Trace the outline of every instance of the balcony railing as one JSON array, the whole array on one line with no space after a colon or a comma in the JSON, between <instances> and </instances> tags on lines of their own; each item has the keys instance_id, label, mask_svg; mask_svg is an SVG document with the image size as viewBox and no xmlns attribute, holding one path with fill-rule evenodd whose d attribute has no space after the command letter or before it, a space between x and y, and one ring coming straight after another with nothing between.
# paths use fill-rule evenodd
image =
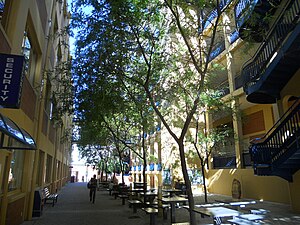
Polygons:
<instances>
[{"instance_id":1,"label":"balcony railing","mask_svg":"<svg viewBox=\"0 0 300 225\"><path fill-rule=\"evenodd\" d=\"M243 67L242 75L244 79L244 87L247 93L248 87L256 84L260 78L265 72L275 55L277 51L280 47L289 33L289 32L293 30L297 24L297 20L299 19L300 5L299 1L290 1L290 2L286 9L280 16L268 35L264 43L260 47L253 58Z\"/></svg>"},{"instance_id":2,"label":"balcony railing","mask_svg":"<svg viewBox=\"0 0 300 225\"><path fill-rule=\"evenodd\" d=\"M230 93L229 84L228 80L226 79L225 81L221 82L222 83L218 86L218 90L220 90L222 94L222 96L225 96Z\"/></svg>"},{"instance_id":3,"label":"balcony railing","mask_svg":"<svg viewBox=\"0 0 300 225\"><path fill-rule=\"evenodd\" d=\"M243 154L242 152L243 165L244 169L246 167L252 167L253 164L250 153L244 152Z\"/></svg>"},{"instance_id":4,"label":"balcony railing","mask_svg":"<svg viewBox=\"0 0 300 225\"><path fill-rule=\"evenodd\" d=\"M236 156L225 156L223 157L213 157L213 165L214 169L225 168L236 168Z\"/></svg>"},{"instance_id":5,"label":"balcony railing","mask_svg":"<svg viewBox=\"0 0 300 225\"><path fill-rule=\"evenodd\" d=\"M150 163L151 164L147 165L146 170L149 171L160 171L162 170L162 166L159 162L158 164ZM142 171L143 169L143 165L139 165L137 166L132 166L131 169L133 171Z\"/></svg>"},{"instance_id":6,"label":"balcony railing","mask_svg":"<svg viewBox=\"0 0 300 225\"><path fill-rule=\"evenodd\" d=\"M239 28L241 27L245 20L247 20L250 16L255 6L258 2L258 0L240 0L236 5L234 10L235 14L236 22L236 27Z\"/></svg>"},{"instance_id":7,"label":"balcony railing","mask_svg":"<svg viewBox=\"0 0 300 225\"><path fill-rule=\"evenodd\" d=\"M201 21L204 22L205 22L203 26L203 30L207 28L218 15L218 13L217 9L215 9L211 11L206 18ZM220 3L220 10L222 11L232 0L221 0Z\"/></svg>"},{"instance_id":8,"label":"balcony railing","mask_svg":"<svg viewBox=\"0 0 300 225\"><path fill-rule=\"evenodd\" d=\"M225 49L225 43L223 40L222 42L216 43L216 44L212 50L211 52L208 60L209 62L216 58L216 57L222 53Z\"/></svg>"},{"instance_id":9,"label":"balcony railing","mask_svg":"<svg viewBox=\"0 0 300 225\"><path fill-rule=\"evenodd\" d=\"M231 44L235 42L239 37L239 33L237 29L235 29L229 36L229 43Z\"/></svg>"}]
</instances>

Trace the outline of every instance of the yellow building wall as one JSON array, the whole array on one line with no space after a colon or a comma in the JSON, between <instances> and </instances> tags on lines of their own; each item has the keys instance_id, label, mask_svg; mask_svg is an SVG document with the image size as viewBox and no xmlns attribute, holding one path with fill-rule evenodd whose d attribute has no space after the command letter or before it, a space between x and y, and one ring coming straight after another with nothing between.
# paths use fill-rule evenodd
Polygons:
<instances>
[{"instance_id":1,"label":"yellow building wall","mask_svg":"<svg viewBox=\"0 0 300 225\"><path fill-rule=\"evenodd\" d=\"M289 184L290 187L291 203L293 210L300 213L300 171L298 171L293 177L293 182Z\"/></svg>"},{"instance_id":2,"label":"yellow building wall","mask_svg":"<svg viewBox=\"0 0 300 225\"><path fill-rule=\"evenodd\" d=\"M209 177L208 182L208 190L213 193L231 196L232 186L233 179L237 179L241 184L241 198L247 198L259 200L269 201L287 204L290 204L289 183L281 178L274 176L254 176L253 169L222 169L218 170L210 170L208 174Z\"/></svg>"}]
</instances>

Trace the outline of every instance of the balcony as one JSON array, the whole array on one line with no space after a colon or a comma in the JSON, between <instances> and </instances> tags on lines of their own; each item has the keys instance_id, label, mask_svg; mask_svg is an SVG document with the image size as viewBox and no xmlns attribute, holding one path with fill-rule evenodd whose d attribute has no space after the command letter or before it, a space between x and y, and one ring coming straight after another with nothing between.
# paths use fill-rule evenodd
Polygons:
<instances>
[{"instance_id":1,"label":"balcony","mask_svg":"<svg viewBox=\"0 0 300 225\"><path fill-rule=\"evenodd\" d=\"M277 102L276 100L280 99L280 93L282 89L299 68L298 58L300 53L300 25L299 21L300 5L300 0L295 1L290 1L283 10L278 17L267 36L266 40L260 46L252 59L243 66L242 71L243 83L244 91L246 92L248 101L254 103L268 104Z\"/></svg>"},{"instance_id":2,"label":"balcony","mask_svg":"<svg viewBox=\"0 0 300 225\"><path fill-rule=\"evenodd\" d=\"M209 56L208 60L209 62L211 61L221 54L225 49L225 44L224 39L223 41L217 42L213 48Z\"/></svg>"},{"instance_id":3,"label":"balcony","mask_svg":"<svg viewBox=\"0 0 300 225\"><path fill-rule=\"evenodd\" d=\"M203 26L203 29L201 30L204 30L209 27L210 24L212 24L214 19L217 18L218 14L218 13L217 9L213 9L212 11L208 11L209 13L205 14L207 13L203 12L204 15L202 16L203 20L202 18L201 22ZM221 0L219 4L220 10L222 11L232 0Z\"/></svg>"},{"instance_id":4,"label":"balcony","mask_svg":"<svg viewBox=\"0 0 300 225\"><path fill-rule=\"evenodd\" d=\"M278 5L280 4L281 0L240 0L235 6L234 10L235 14L236 26L239 31L241 38L248 41L257 42L261 42L264 40L266 32L269 28L269 22L270 16L274 15Z\"/></svg>"}]
</instances>

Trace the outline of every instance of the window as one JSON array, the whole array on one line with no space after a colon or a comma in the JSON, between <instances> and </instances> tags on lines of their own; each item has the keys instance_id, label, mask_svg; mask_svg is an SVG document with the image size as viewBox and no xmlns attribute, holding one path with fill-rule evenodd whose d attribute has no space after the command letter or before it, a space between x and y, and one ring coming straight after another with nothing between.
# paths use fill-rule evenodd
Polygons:
<instances>
[{"instance_id":1,"label":"window","mask_svg":"<svg viewBox=\"0 0 300 225\"><path fill-rule=\"evenodd\" d=\"M36 182L38 186L41 186L42 184L43 179L43 175L44 159L45 153L41 151L39 153L38 169L37 173L37 177Z\"/></svg>"},{"instance_id":2,"label":"window","mask_svg":"<svg viewBox=\"0 0 300 225\"><path fill-rule=\"evenodd\" d=\"M1 20L4 10L5 4L5 0L0 0L0 18Z\"/></svg>"},{"instance_id":3,"label":"window","mask_svg":"<svg viewBox=\"0 0 300 225\"><path fill-rule=\"evenodd\" d=\"M28 32L24 32L24 36L23 40L22 47L23 54L25 58L25 74L27 77L32 86L34 87L35 76L35 72L37 59L37 55L35 51L32 46L32 43L29 36Z\"/></svg>"},{"instance_id":4,"label":"window","mask_svg":"<svg viewBox=\"0 0 300 225\"><path fill-rule=\"evenodd\" d=\"M53 114L52 116L53 110L53 106L51 92L52 87L50 79L47 79L46 87L45 102L44 108L46 112L50 119L51 121Z\"/></svg>"},{"instance_id":5,"label":"window","mask_svg":"<svg viewBox=\"0 0 300 225\"><path fill-rule=\"evenodd\" d=\"M60 177L61 163L59 160L57 163L57 172L56 176L57 174L56 178L58 181Z\"/></svg>"},{"instance_id":6,"label":"window","mask_svg":"<svg viewBox=\"0 0 300 225\"><path fill-rule=\"evenodd\" d=\"M0 197L2 193L3 193L5 181L6 177L5 179L5 168L7 168L8 160L8 156L3 155L5 156L3 157L1 157L0 160L0 183L1 181L0 188Z\"/></svg>"},{"instance_id":7,"label":"window","mask_svg":"<svg viewBox=\"0 0 300 225\"><path fill-rule=\"evenodd\" d=\"M51 181L52 164L52 157L53 156L47 155L46 170L46 176L45 181L46 183L50 183Z\"/></svg>"},{"instance_id":8,"label":"window","mask_svg":"<svg viewBox=\"0 0 300 225\"><path fill-rule=\"evenodd\" d=\"M21 150L12 150L12 156L9 170L8 181L8 191L12 191L18 189L22 188L21 187L23 175L24 158L25 152ZM11 138L9 138L9 146L17 146L19 145L17 141L16 141Z\"/></svg>"},{"instance_id":9,"label":"window","mask_svg":"<svg viewBox=\"0 0 300 225\"><path fill-rule=\"evenodd\" d=\"M8 14L10 7L11 0L0 0L0 20L2 25L5 31L6 25L7 27L8 18Z\"/></svg>"}]
</instances>

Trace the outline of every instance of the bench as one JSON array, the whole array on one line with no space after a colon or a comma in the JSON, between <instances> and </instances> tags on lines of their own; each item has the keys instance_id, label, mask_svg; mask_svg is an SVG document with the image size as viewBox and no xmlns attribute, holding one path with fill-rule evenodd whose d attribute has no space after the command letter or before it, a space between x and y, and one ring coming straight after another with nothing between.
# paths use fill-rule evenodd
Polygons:
<instances>
[{"instance_id":1,"label":"bench","mask_svg":"<svg viewBox=\"0 0 300 225\"><path fill-rule=\"evenodd\" d=\"M261 224L261 222L264 218L265 217L264 215L250 214L242 214L238 216L236 216L232 219L231 219L227 221L233 224L246 225L254 225Z\"/></svg>"},{"instance_id":2,"label":"bench","mask_svg":"<svg viewBox=\"0 0 300 225\"><path fill-rule=\"evenodd\" d=\"M245 225L259 225L262 223L251 221L246 219L236 218L232 218L234 219L229 219L227 222L231 223L230 224Z\"/></svg>"},{"instance_id":3,"label":"bench","mask_svg":"<svg viewBox=\"0 0 300 225\"><path fill-rule=\"evenodd\" d=\"M172 223L172 225L190 225L190 223L188 222L183 222L179 223Z\"/></svg>"},{"instance_id":4,"label":"bench","mask_svg":"<svg viewBox=\"0 0 300 225\"><path fill-rule=\"evenodd\" d=\"M47 202L47 200L51 200L52 202L52 208L56 202L57 204L58 194L56 193L50 193L49 189L47 188L49 187L45 187L43 190L44 194L44 204L48 203Z\"/></svg>"},{"instance_id":5,"label":"bench","mask_svg":"<svg viewBox=\"0 0 300 225\"><path fill-rule=\"evenodd\" d=\"M153 206L158 209L159 208L161 208L163 211L163 219L166 220L167 220L168 216L168 211L170 207L170 205L168 204L162 204L161 206L157 205L158 206Z\"/></svg>"},{"instance_id":6,"label":"bench","mask_svg":"<svg viewBox=\"0 0 300 225\"><path fill-rule=\"evenodd\" d=\"M264 209L252 209L248 211L252 214L260 215L264 215L268 213L269 213L269 211Z\"/></svg>"},{"instance_id":7,"label":"bench","mask_svg":"<svg viewBox=\"0 0 300 225\"><path fill-rule=\"evenodd\" d=\"M150 225L156 225L156 221L158 213L158 209L150 207L146 208L142 208L142 210L146 212L146 214L150 215Z\"/></svg>"}]
</instances>

